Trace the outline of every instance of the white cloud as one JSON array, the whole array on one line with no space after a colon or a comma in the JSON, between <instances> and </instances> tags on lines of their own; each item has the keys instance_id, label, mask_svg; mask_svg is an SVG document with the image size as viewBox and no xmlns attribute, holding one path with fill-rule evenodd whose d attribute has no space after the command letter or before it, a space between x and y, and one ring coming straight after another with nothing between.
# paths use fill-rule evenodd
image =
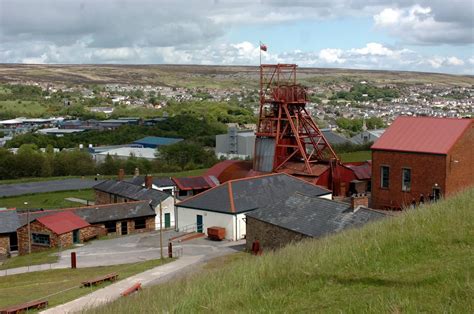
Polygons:
<instances>
[{"instance_id":1,"label":"white cloud","mask_svg":"<svg viewBox=\"0 0 474 314\"><path fill-rule=\"evenodd\" d=\"M438 44L442 43L461 44L465 44L474 43L474 31L472 23L466 26L458 21L452 20L439 20L431 7L426 6L415 5L407 8L386 8L373 16L376 28L387 30L390 34L400 38L401 40L411 44ZM469 5L467 5L465 10L469 10Z\"/></svg>"},{"instance_id":2,"label":"white cloud","mask_svg":"<svg viewBox=\"0 0 474 314\"><path fill-rule=\"evenodd\" d=\"M464 61L454 56L450 57L448 57L446 62L447 62L448 65L459 66L460 66L464 65Z\"/></svg>"},{"instance_id":3,"label":"white cloud","mask_svg":"<svg viewBox=\"0 0 474 314\"><path fill-rule=\"evenodd\" d=\"M319 53L318 58L327 63L336 63L341 64L345 62L346 60L342 58L341 57L343 53L344 52L340 49L336 49L326 48L327 49L322 49Z\"/></svg>"},{"instance_id":4,"label":"white cloud","mask_svg":"<svg viewBox=\"0 0 474 314\"><path fill-rule=\"evenodd\" d=\"M454 56L446 57L435 56L426 60L427 63L431 65L434 69L438 69L442 67L459 67L464 65L465 63L463 60L458 58Z\"/></svg>"},{"instance_id":5,"label":"white cloud","mask_svg":"<svg viewBox=\"0 0 474 314\"><path fill-rule=\"evenodd\" d=\"M392 56L394 53L394 51L386 47L379 43L375 43L371 42L373 43L368 43L364 48L352 49L350 50L352 53L364 55L383 56Z\"/></svg>"}]
</instances>

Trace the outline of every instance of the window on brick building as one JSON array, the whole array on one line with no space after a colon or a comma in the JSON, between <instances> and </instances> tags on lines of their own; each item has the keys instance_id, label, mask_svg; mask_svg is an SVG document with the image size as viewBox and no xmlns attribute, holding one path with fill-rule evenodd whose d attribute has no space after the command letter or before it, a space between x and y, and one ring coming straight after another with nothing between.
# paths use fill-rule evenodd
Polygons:
<instances>
[{"instance_id":1,"label":"window on brick building","mask_svg":"<svg viewBox=\"0 0 474 314\"><path fill-rule=\"evenodd\" d=\"M146 227L146 219L144 218L138 218L134 220L135 222L135 229L145 229Z\"/></svg>"},{"instance_id":2,"label":"window on brick building","mask_svg":"<svg viewBox=\"0 0 474 314\"><path fill-rule=\"evenodd\" d=\"M32 243L36 245L50 246L50 235L48 234L32 233Z\"/></svg>"},{"instance_id":3,"label":"window on brick building","mask_svg":"<svg viewBox=\"0 0 474 314\"><path fill-rule=\"evenodd\" d=\"M402 191L410 191L411 189L411 169L407 168L402 168Z\"/></svg>"},{"instance_id":4,"label":"window on brick building","mask_svg":"<svg viewBox=\"0 0 474 314\"><path fill-rule=\"evenodd\" d=\"M389 180L390 168L387 166L381 166L381 188L389 188Z\"/></svg>"}]
</instances>

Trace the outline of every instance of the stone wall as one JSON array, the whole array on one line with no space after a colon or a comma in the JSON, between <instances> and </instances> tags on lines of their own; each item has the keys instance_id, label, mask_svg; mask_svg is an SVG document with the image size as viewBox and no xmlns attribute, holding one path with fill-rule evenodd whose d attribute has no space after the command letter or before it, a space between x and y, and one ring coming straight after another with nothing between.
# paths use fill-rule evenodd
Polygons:
<instances>
[{"instance_id":1,"label":"stone wall","mask_svg":"<svg viewBox=\"0 0 474 314\"><path fill-rule=\"evenodd\" d=\"M9 235L7 234L0 234L0 260L5 258L9 256L10 248L10 242Z\"/></svg>"},{"instance_id":2,"label":"stone wall","mask_svg":"<svg viewBox=\"0 0 474 314\"><path fill-rule=\"evenodd\" d=\"M121 203L128 201L136 201L131 199L123 197L113 194L97 190L95 190L95 204L98 205L106 204Z\"/></svg>"},{"instance_id":3,"label":"stone wall","mask_svg":"<svg viewBox=\"0 0 474 314\"><path fill-rule=\"evenodd\" d=\"M259 241L261 247L264 251L277 249L294 242L300 241L309 237L305 235L264 222L248 216L246 218L246 247L249 252L252 248L252 245L255 240Z\"/></svg>"},{"instance_id":4,"label":"stone wall","mask_svg":"<svg viewBox=\"0 0 474 314\"><path fill-rule=\"evenodd\" d=\"M64 248L73 245L73 231L69 232L59 235L56 234L37 221L30 222L31 233L37 233L46 234L50 236L50 245L45 245L35 244L31 241L31 252L36 252L45 250L51 248L59 247ZM28 238L28 224L18 229L18 249L20 255L28 254L28 247L29 243ZM99 228L94 226L91 226L80 229L79 234L79 238L81 243L97 236Z\"/></svg>"}]
</instances>

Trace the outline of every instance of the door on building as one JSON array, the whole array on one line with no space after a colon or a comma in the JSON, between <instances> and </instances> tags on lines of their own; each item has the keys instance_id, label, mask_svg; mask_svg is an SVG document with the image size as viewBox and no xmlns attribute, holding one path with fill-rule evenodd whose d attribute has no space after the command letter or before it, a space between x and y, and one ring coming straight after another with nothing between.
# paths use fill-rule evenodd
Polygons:
<instances>
[{"instance_id":1,"label":"door on building","mask_svg":"<svg viewBox=\"0 0 474 314\"><path fill-rule=\"evenodd\" d=\"M128 234L127 221L122 221L121 224L121 235L126 235Z\"/></svg>"},{"instance_id":2,"label":"door on building","mask_svg":"<svg viewBox=\"0 0 474 314\"><path fill-rule=\"evenodd\" d=\"M165 213L164 216L165 224L165 228L170 228L171 226L171 218L170 213Z\"/></svg>"},{"instance_id":3,"label":"door on building","mask_svg":"<svg viewBox=\"0 0 474 314\"><path fill-rule=\"evenodd\" d=\"M432 196L433 194L433 200L436 201L440 199L441 195L441 191L440 187L433 187L432 192L433 192Z\"/></svg>"},{"instance_id":4,"label":"door on building","mask_svg":"<svg viewBox=\"0 0 474 314\"><path fill-rule=\"evenodd\" d=\"M203 216L201 215L197 215L196 217L197 231L198 233L202 233L203 231Z\"/></svg>"},{"instance_id":5,"label":"door on building","mask_svg":"<svg viewBox=\"0 0 474 314\"><path fill-rule=\"evenodd\" d=\"M73 230L73 243L75 244L80 243L80 230Z\"/></svg>"},{"instance_id":6,"label":"door on building","mask_svg":"<svg viewBox=\"0 0 474 314\"><path fill-rule=\"evenodd\" d=\"M10 243L10 251L18 251L18 241L17 234L16 232L14 233L10 233L9 237Z\"/></svg>"}]
</instances>

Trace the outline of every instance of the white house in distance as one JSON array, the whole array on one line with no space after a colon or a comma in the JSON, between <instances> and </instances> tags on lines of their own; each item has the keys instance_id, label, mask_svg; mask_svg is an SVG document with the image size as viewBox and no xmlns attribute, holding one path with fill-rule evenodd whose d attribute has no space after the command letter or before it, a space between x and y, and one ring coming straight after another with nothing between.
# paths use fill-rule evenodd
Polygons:
<instances>
[{"instance_id":1,"label":"white house in distance","mask_svg":"<svg viewBox=\"0 0 474 314\"><path fill-rule=\"evenodd\" d=\"M171 178L154 178L151 176L148 175L144 176L137 176L130 179L125 181L127 181L137 185L147 187L151 186L152 189L158 190L164 192L173 196L175 195L176 188L176 184L174 182Z\"/></svg>"},{"instance_id":2,"label":"white house in distance","mask_svg":"<svg viewBox=\"0 0 474 314\"><path fill-rule=\"evenodd\" d=\"M226 232L225 238L234 241L245 238L246 232L245 218L247 213L260 208L283 202L296 192L313 197L332 199L332 192L328 190L287 174L279 173L233 180L228 181L222 184L176 204L176 215L178 231L195 231L207 234L207 228L215 226L225 228Z\"/></svg>"}]
</instances>

